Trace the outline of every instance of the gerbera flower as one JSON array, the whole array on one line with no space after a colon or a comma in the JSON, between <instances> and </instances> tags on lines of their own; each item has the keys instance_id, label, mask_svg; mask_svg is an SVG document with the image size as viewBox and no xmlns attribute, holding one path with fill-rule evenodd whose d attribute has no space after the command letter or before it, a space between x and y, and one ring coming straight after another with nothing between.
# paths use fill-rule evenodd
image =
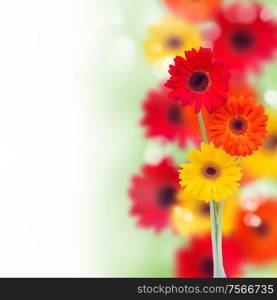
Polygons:
<instances>
[{"instance_id":1,"label":"gerbera flower","mask_svg":"<svg viewBox=\"0 0 277 300\"><path fill-rule=\"evenodd\" d=\"M190 139L198 145L201 140L201 133L196 114L193 111L192 107L182 108L178 102L174 102L168 98L168 93L166 89L161 86L159 89L150 91L147 95L147 97L143 104L144 115L140 125L146 127L146 137L162 137L164 141L169 142L177 141L180 147L184 147Z\"/></svg>"},{"instance_id":2,"label":"gerbera flower","mask_svg":"<svg viewBox=\"0 0 277 300\"><path fill-rule=\"evenodd\" d=\"M174 59L175 65L170 65L169 73L172 75L165 85L172 90L168 96L174 99L180 101L181 105L184 106L194 104L195 112L198 113L201 109L203 105L209 113L214 109L218 108L225 102L227 98L229 75L223 64L213 60L213 55L210 49L201 47L199 51L193 49L190 51L185 51L186 59L180 56L178 56Z\"/></svg>"},{"instance_id":3,"label":"gerbera flower","mask_svg":"<svg viewBox=\"0 0 277 300\"><path fill-rule=\"evenodd\" d=\"M277 113L273 111L268 111L268 132L265 140L262 147L252 155L250 157L246 157L242 162L245 169L253 176L258 177L262 176L272 178L277 178Z\"/></svg>"},{"instance_id":4,"label":"gerbera flower","mask_svg":"<svg viewBox=\"0 0 277 300\"><path fill-rule=\"evenodd\" d=\"M236 190L239 185L237 182L241 179L241 168L237 166L238 160L228 154L221 148L215 148L213 144L209 144L201 143L201 151L196 150L192 150L186 156L192 163L185 163L180 165L182 169L179 171L180 185L185 188L186 193L192 197L198 199L208 202L212 200L220 201L221 199L225 199L231 196Z\"/></svg>"},{"instance_id":5,"label":"gerbera flower","mask_svg":"<svg viewBox=\"0 0 277 300\"><path fill-rule=\"evenodd\" d=\"M190 236L202 236L208 234L211 230L210 212L210 208L209 204L197 199L192 198L186 194L185 190L178 194L179 201L171 207L171 212L170 217L172 228L180 235L186 238ZM233 231L234 227L234 223L233 221L236 217L239 210L239 200L237 195L236 195L229 198L227 202L226 200L224 206L224 211L222 223L222 231L224 235L229 235Z\"/></svg>"},{"instance_id":6,"label":"gerbera flower","mask_svg":"<svg viewBox=\"0 0 277 300\"><path fill-rule=\"evenodd\" d=\"M205 237L201 238L192 238L188 247L179 249L176 254L175 261L175 273L177 277L188 278L206 278L213 277L213 270L212 247L210 235L206 235ZM237 277L241 275L241 268L243 260L243 256L238 243L231 237L224 237L222 243L223 251L224 265L227 277Z\"/></svg>"},{"instance_id":7,"label":"gerbera flower","mask_svg":"<svg viewBox=\"0 0 277 300\"><path fill-rule=\"evenodd\" d=\"M171 205L177 202L176 194L179 190L177 169L170 157L166 157L157 165L144 165L141 170L142 174L133 176L131 180L131 186L129 190L129 195L132 202L132 206L130 212L131 215L139 217L138 226L145 227L153 226L158 233L168 225L169 217L169 210Z\"/></svg>"},{"instance_id":8,"label":"gerbera flower","mask_svg":"<svg viewBox=\"0 0 277 300\"><path fill-rule=\"evenodd\" d=\"M230 97L224 105L212 113L208 119L207 128L209 140L213 142L216 147L221 147L228 153L235 156L243 156L250 155L261 146L266 136L267 115L265 115L263 106L258 104L251 98L241 96L240 98Z\"/></svg>"},{"instance_id":9,"label":"gerbera flower","mask_svg":"<svg viewBox=\"0 0 277 300\"><path fill-rule=\"evenodd\" d=\"M148 28L149 38L145 41L144 46L145 53L148 59L152 62L156 61L163 58L171 58L177 55L182 55L184 50L188 50L192 48L199 48L202 42L202 39L199 32L197 27L194 25L185 23L182 19L178 19L171 17L166 17L162 19L161 24L153 25Z\"/></svg>"},{"instance_id":10,"label":"gerbera flower","mask_svg":"<svg viewBox=\"0 0 277 300\"><path fill-rule=\"evenodd\" d=\"M213 47L215 58L224 58L228 67L234 71L242 73L251 69L259 71L261 63L272 58L277 48L277 24L272 19L272 15L268 8L266 8L256 3L234 3L222 8L215 19L220 29L219 31L217 26L211 33L211 39L217 36L213 42ZM215 31L221 33L216 35Z\"/></svg>"},{"instance_id":11,"label":"gerbera flower","mask_svg":"<svg viewBox=\"0 0 277 300\"><path fill-rule=\"evenodd\" d=\"M164 0L164 1L167 6L175 15L180 16L185 18L191 22L204 21L209 19L213 16L223 0L200 0L196 1L188 0Z\"/></svg>"},{"instance_id":12,"label":"gerbera flower","mask_svg":"<svg viewBox=\"0 0 277 300\"><path fill-rule=\"evenodd\" d=\"M277 258L277 204L276 199L267 199L269 200L264 202L253 212L241 211L236 226L235 236L242 248L245 254L246 260L251 263L265 263Z\"/></svg>"}]
</instances>

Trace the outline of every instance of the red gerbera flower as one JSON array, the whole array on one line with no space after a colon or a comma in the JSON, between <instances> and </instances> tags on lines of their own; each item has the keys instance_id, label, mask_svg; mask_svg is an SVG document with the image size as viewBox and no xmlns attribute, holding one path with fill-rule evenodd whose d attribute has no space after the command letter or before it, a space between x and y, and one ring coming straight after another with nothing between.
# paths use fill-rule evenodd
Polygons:
<instances>
[{"instance_id":1,"label":"red gerbera flower","mask_svg":"<svg viewBox=\"0 0 277 300\"><path fill-rule=\"evenodd\" d=\"M143 104L144 116L141 121L141 125L146 127L146 137L162 137L166 142L178 141L180 147L184 147L187 144L188 140L193 140L197 145L201 140L201 133L197 118L191 107L182 108L178 102L174 102L168 98L168 91L162 87L157 90L151 90L148 94L146 99Z\"/></svg>"},{"instance_id":2,"label":"red gerbera flower","mask_svg":"<svg viewBox=\"0 0 277 300\"><path fill-rule=\"evenodd\" d=\"M129 190L129 195L131 199L132 203L130 214L135 216L139 216L138 226L145 227L153 226L157 233L167 226L169 221L169 210L172 204L176 203L177 199L176 197L179 189L179 183L177 168L174 164L172 158L166 157L157 165L144 165L141 170L143 174L133 176L131 180L132 184Z\"/></svg>"},{"instance_id":3,"label":"red gerbera flower","mask_svg":"<svg viewBox=\"0 0 277 300\"><path fill-rule=\"evenodd\" d=\"M240 244L245 254L246 260L251 263L257 263L255 264L265 263L277 258L277 203L275 199L272 200L268 199L268 201L262 202L260 206L253 212L241 211L238 220L236 227L235 236Z\"/></svg>"},{"instance_id":4,"label":"red gerbera flower","mask_svg":"<svg viewBox=\"0 0 277 300\"><path fill-rule=\"evenodd\" d=\"M188 247L179 249L176 254L176 259L175 272L177 277L190 278L204 278L213 277L213 268L212 249L211 238L209 234L203 238L192 238ZM243 260L243 256L238 243L231 237L225 237L222 244L223 250L223 254L224 264L225 270L227 277L237 277L241 275L241 270L240 270Z\"/></svg>"},{"instance_id":5,"label":"red gerbera flower","mask_svg":"<svg viewBox=\"0 0 277 300\"><path fill-rule=\"evenodd\" d=\"M241 78L232 78L230 81L229 91L228 93L229 97L238 97L236 98L243 96L245 97L255 99L253 100L257 101L258 96L257 92L254 87L243 78L239 77Z\"/></svg>"},{"instance_id":6,"label":"red gerbera flower","mask_svg":"<svg viewBox=\"0 0 277 300\"><path fill-rule=\"evenodd\" d=\"M216 36L215 31L220 32L213 42L213 47L215 58L224 58L228 67L234 71L241 73L251 69L259 72L261 62L272 58L277 46L277 23L272 20L271 14L268 9L256 3L234 3L221 9L217 15L216 20L219 26L220 30L217 28L211 32L213 37L212 40Z\"/></svg>"},{"instance_id":7,"label":"red gerbera flower","mask_svg":"<svg viewBox=\"0 0 277 300\"><path fill-rule=\"evenodd\" d=\"M223 64L213 60L213 55L210 49L206 48L201 48L198 52L194 49L185 52L186 59L182 57L178 56L174 58L175 65L170 65L169 73L171 74L171 78L164 85L172 90L168 96L179 101L183 107L194 103L194 109L197 114L200 111L203 105L209 113L213 110L221 106L227 100L229 74L225 69Z\"/></svg>"}]
</instances>

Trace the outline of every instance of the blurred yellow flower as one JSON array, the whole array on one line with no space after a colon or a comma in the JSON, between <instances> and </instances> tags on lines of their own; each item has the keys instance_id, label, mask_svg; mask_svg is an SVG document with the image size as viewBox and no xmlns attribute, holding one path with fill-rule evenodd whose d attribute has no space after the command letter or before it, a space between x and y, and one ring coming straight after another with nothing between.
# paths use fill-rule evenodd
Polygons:
<instances>
[{"instance_id":1,"label":"blurred yellow flower","mask_svg":"<svg viewBox=\"0 0 277 300\"><path fill-rule=\"evenodd\" d=\"M193 48L199 49L202 43L202 39L197 26L195 25L185 23L182 19L175 18L171 17L166 17L162 19L161 23L157 25L153 25L148 28L149 38L145 40L144 45L145 54L150 61L154 62L163 58L171 58L177 55L183 55L185 50L189 50Z\"/></svg>"},{"instance_id":2,"label":"blurred yellow flower","mask_svg":"<svg viewBox=\"0 0 277 300\"><path fill-rule=\"evenodd\" d=\"M180 185L185 188L187 194L194 198L203 200L207 202L214 200L219 201L230 197L237 189L239 185L238 181L242 178L241 168L238 166L239 160L228 154L221 148L217 148L211 143L209 144L201 143L201 149L200 151L192 149L186 156L192 163L184 163L180 165L181 169L179 171Z\"/></svg>"},{"instance_id":3,"label":"blurred yellow flower","mask_svg":"<svg viewBox=\"0 0 277 300\"><path fill-rule=\"evenodd\" d=\"M259 151L256 151L253 155L248 157L243 160L243 165L249 172L253 176L257 176L273 178L277 178L277 111L271 111L273 110L267 112L269 117L268 122L268 131L267 136L262 146Z\"/></svg>"},{"instance_id":4,"label":"blurred yellow flower","mask_svg":"<svg viewBox=\"0 0 277 300\"><path fill-rule=\"evenodd\" d=\"M210 212L209 203L206 203L200 200L195 199L187 195L185 191L183 191L178 193L178 204L174 205L171 210L170 215L170 222L173 229L175 231L183 237L187 237L191 235L196 236L203 236L208 233L211 229L210 222ZM222 230L224 235L230 235L235 225L234 221L236 217L239 210L239 200L238 195L234 195L228 199L224 203L223 224Z\"/></svg>"}]
</instances>

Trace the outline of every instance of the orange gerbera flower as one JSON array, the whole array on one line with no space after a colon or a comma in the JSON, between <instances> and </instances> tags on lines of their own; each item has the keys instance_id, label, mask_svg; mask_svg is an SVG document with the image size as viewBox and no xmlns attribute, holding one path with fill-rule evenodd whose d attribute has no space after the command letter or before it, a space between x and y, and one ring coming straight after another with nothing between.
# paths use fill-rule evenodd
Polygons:
<instances>
[{"instance_id":1,"label":"orange gerbera flower","mask_svg":"<svg viewBox=\"0 0 277 300\"><path fill-rule=\"evenodd\" d=\"M276 199L268 199L263 203L253 212L241 211L236 224L236 230L234 233L235 238L237 239L246 258L247 262L259 264L264 263L270 262L272 260L277 258L277 217L276 219L277 211L277 204Z\"/></svg>"},{"instance_id":2,"label":"orange gerbera flower","mask_svg":"<svg viewBox=\"0 0 277 300\"><path fill-rule=\"evenodd\" d=\"M165 3L170 10L177 16L183 17L189 21L192 22L202 21L210 19L216 12L223 0L200 0L196 1L188 0L164 0Z\"/></svg>"},{"instance_id":3,"label":"orange gerbera flower","mask_svg":"<svg viewBox=\"0 0 277 300\"><path fill-rule=\"evenodd\" d=\"M267 115L265 115L263 106L255 103L253 98L242 96L240 97L230 97L224 105L211 114L207 121L207 127L210 142L213 142L216 147L223 147L226 152L235 156L245 156L251 154L261 146L266 136Z\"/></svg>"},{"instance_id":4,"label":"orange gerbera flower","mask_svg":"<svg viewBox=\"0 0 277 300\"><path fill-rule=\"evenodd\" d=\"M249 172L250 171L245 168L242 168L242 177L240 181L239 182L240 186L243 187L251 183L256 180L256 177Z\"/></svg>"}]
</instances>

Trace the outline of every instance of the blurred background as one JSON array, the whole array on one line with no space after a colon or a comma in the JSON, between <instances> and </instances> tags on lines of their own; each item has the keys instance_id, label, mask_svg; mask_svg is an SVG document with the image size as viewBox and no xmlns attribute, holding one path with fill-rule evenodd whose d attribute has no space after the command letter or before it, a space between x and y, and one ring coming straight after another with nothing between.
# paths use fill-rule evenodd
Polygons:
<instances>
[{"instance_id":1,"label":"blurred background","mask_svg":"<svg viewBox=\"0 0 277 300\"><path fill-rule=\"evenodd\" d=\"M223 51L224 42L218 42L233 23L243 23L253 33L259 33L252 39L261 43L257 49L246 55L245 64L234 63L233 77L244 83L243 87L234 84L234 89L250 94L270 112L270 138L262 149L244 163L246 178L239 193L233 201L236 214L227 219L226 252L235 254L226 258L235 269L230 271L231 276L277 276L277 227L275 209L277 166L276 146L277 142L277 117L276 62L277 4L275 0L263 0L258 7L251 6L254 1L236 1L239 5L248 4L234 10L228 7L235 1L203 1L200 11L187 3L198 1L126 0L75 0L23 1L0 1L0 34L1 38L0 57L0 241L0 276L98 276L121 277L167 277L188 275L186 261L191 260L198 264L194 249L206 248L208 227L199 234L194 229L202 228L202 219L190 227L174 220L174 209L163 210L164 226L157 231L152 221L137 224L143 212L130 213L136 200L130 190L136 186L133 176L143 174L141 167L145 165L157 167L169 156L176 166L184 159L184 154L195 142L196 133L185 139L179 134L149 133L151 124L141 121L148 112L141 104L149 98L149 90L159 91L160 84L167 79L168 66L174 56L193 47L219 47L218 53L234 62L240 62L228 47ZM205 277L211 271L206 263L206 268L197 270L185 277ZM216 17L223 5L228 8L223 20ZM169 49L164 44L164 38L169 32L172 38ZM243 249L238 246L246 237L250 237ZM239 46L245 46L245 40L239 36ZM188 208L192 212L197 215L197 208ZM183 44L176 37L184 36ZM209 252L200 255L209 258Z\"/></svg>"}]
</instances>

